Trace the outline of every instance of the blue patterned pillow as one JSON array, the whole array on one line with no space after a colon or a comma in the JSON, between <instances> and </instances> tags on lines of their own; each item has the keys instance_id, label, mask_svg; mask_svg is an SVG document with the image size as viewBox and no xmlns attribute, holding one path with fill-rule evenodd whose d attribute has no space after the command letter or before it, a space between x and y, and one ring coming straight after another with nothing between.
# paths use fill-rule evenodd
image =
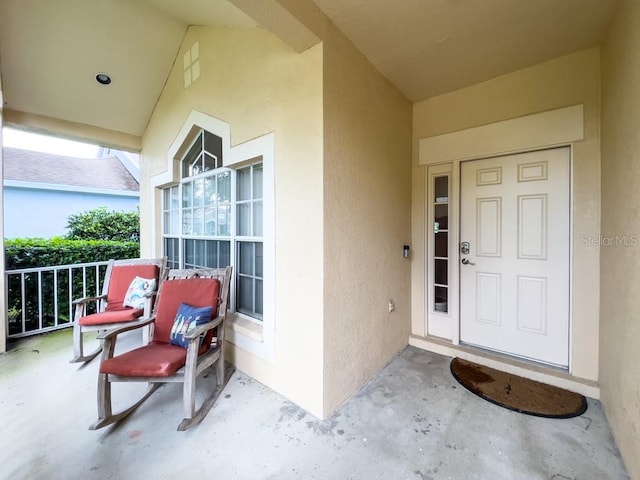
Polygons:
<instances>
[{"instance_id":1,"label":"blue patterned pillow","mask_svg":"<svg viewBox=\"0 0 640 480\"><path fill-rule=\"evenodd\" d=\"M189 341L183 338L184 335L192 331L201 324L208 323L211 319L213 307L194 307L188 304L182 303L177 312L174 323L170 333L170 344L180 346L184 348L188 348ZM201 336L200 343L205 337Z\"/></svg>"}]
</instances>

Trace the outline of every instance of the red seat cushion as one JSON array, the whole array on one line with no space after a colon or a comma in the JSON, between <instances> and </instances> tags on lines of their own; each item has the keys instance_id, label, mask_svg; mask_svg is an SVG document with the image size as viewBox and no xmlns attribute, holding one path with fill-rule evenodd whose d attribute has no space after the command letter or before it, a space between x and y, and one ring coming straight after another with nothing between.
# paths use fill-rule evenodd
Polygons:
<instances>
[{"instance_id":1,"label":"red seat cushion","mask_svg":"<svg viewBox=\"0 0 640 480\"><path fill-rule=\"evenodd\" d=\"M123 304L126 293L131 283L136 276L144 278L158 278L158 269L157 265L151 264L144 264L140 265L127 265L113 266L109 282L107 297L107 305L106 310L119 310L123 308Z\"/></svg>"},{"instance_id":2,"label":"red seat cushion","mask_svg":"<svg viewBox=\"0 0 640 480\"><path fill-rule=\"evenodd\" d=\"M108 324L113 324L123 322L130 322L135 320L142 316L145 310L141 309L136 309L127 307L125 308L122 307L118 310L111 310L93 314L82 317L79 320L79 324L84 326Z\"/></svg>"},{"instance_id":3,"label":"red seat cushion","mask_svg":"<svg viewBox=\"0 0 640 480\"><path fill-rule=\"evenodd\" d=\"M163 343L153 342L148 345L141 347L106 360L101 363L100 372L110 374L133 377L167 377L173 374L185 365L187 350L181 347Z\"/></svg>"}]
</instances>

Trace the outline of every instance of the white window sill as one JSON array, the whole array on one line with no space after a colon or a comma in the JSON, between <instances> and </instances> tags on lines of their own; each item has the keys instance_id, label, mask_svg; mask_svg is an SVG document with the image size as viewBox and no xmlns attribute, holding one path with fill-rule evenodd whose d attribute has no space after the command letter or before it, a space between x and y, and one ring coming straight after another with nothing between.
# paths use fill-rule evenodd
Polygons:
<instances>
[{"instance_id":1,"label":"white window sill","mask_svg":"<svg viewBox=\"0 0 640 480\"><path fill-rule=\"evenodd\" d=\"M261 343L264 341L263 332L263 325L245 318L239 314L235 313L230 313L228 316L228 328L235 333L239 334L255 342Z\"/></svg>"}]
</instances>

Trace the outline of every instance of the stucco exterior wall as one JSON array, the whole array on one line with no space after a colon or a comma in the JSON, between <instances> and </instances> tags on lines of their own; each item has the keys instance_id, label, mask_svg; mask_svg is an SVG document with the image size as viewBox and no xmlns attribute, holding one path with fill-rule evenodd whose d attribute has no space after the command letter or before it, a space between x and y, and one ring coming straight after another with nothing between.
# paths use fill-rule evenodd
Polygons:
<instances>
[{"instance_id":1,"label":"stucco exterior wall","mask_svg":"<svg viewBox=\"0 0 640 480\"><path fill-rule=\"evenodd\" d=\"M593 293L599 291L599 246L585 244L598 237L600 225L600 66L599 49L594 48L556 59L447 94L414 104L413 127L412 214L412 237L413 251L411 284L412 300L412 334L425 337L425 168L418 164L418 143L420 139L577 104L584 104L584 141L573 144L573 258L572 275L574 296L572 305L573 321L571 360L573 376L597 381L598 373L599 298Z\"/></svg>"},{"instance_id":2,"label":"stucco exterior wall","mask_svg":"<svg viewBox=\"0 0 640 480\"><path fill-rule=\"evenodd\" d=\"M149 254L153 250L152 201L160 202L159 194L150 190L150 178L167 170L167 151L192 110L197 110L230 124L232 146L271 132L275 133L275 209L276 279L275 358L273 363L257 357L238 347L231 345L230 357L239 369L286 396L318 417L322 416L323 335L322 320L323 253L322 84L322 49L320 44L298 55L272 34L260 29L190 27L186 35L182 47L143 138L141 157L141 213L142 255ZM197 40L199 44L200 78L185 89L183 85L183 55ZM155 250L161 252L159 229L155 234ZM155 224L161 225L158 210Z\"/></svg>"},{"instance_id":3,"label":"stucco exterior wall","mask_svg":"<svg viewBox=\"0 0 640 480\"><path fill-rule=\"evenodd\" d=\"M602 248L601 264L600 353L600 373L601 397L612 429L631 478L640 478L640 353L640 294L640 218L638 214L640 203L640 134L638 127L640 119L640 5L637 1L622 0L618 5L602 50L602 237L616 239Z\"/></svg>"},{"instance_id":4,"label":"stucco exterior wall","mask_svg":"<svg viewBox=\"0 0 640 480\"><path fill-rule=\"evenodd\" d=\"M412 109L409 101L368 62L331 24L324 29L324 266L324 393L325 415L329 414L367 381L407 344L410 328L410 260L403 258L403 244L410 244L411 134ZM395 311L389 312L389 300L395 303Z\"/></svg>"}]
</instances>

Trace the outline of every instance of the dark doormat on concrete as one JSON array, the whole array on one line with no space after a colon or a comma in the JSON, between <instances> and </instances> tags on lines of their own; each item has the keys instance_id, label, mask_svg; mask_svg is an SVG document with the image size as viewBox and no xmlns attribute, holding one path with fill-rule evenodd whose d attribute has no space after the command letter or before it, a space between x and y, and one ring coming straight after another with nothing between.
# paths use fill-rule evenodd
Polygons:
<instances>
[{"instance_id":1,"label":"dark doormat on concrete","mask_svg":"<svg viewBox=\"0 0 640 480\"><path fill-rule=\"evenodd\" d=\"M569 418L581 415L587 408L586 398L582 395L536 381L480 365L458 358L454 358L450 366L451 372L458 382L470 391L484 399L498 405L518 412L536 416L554 418Z\"/></svg>"}]
</instances>

